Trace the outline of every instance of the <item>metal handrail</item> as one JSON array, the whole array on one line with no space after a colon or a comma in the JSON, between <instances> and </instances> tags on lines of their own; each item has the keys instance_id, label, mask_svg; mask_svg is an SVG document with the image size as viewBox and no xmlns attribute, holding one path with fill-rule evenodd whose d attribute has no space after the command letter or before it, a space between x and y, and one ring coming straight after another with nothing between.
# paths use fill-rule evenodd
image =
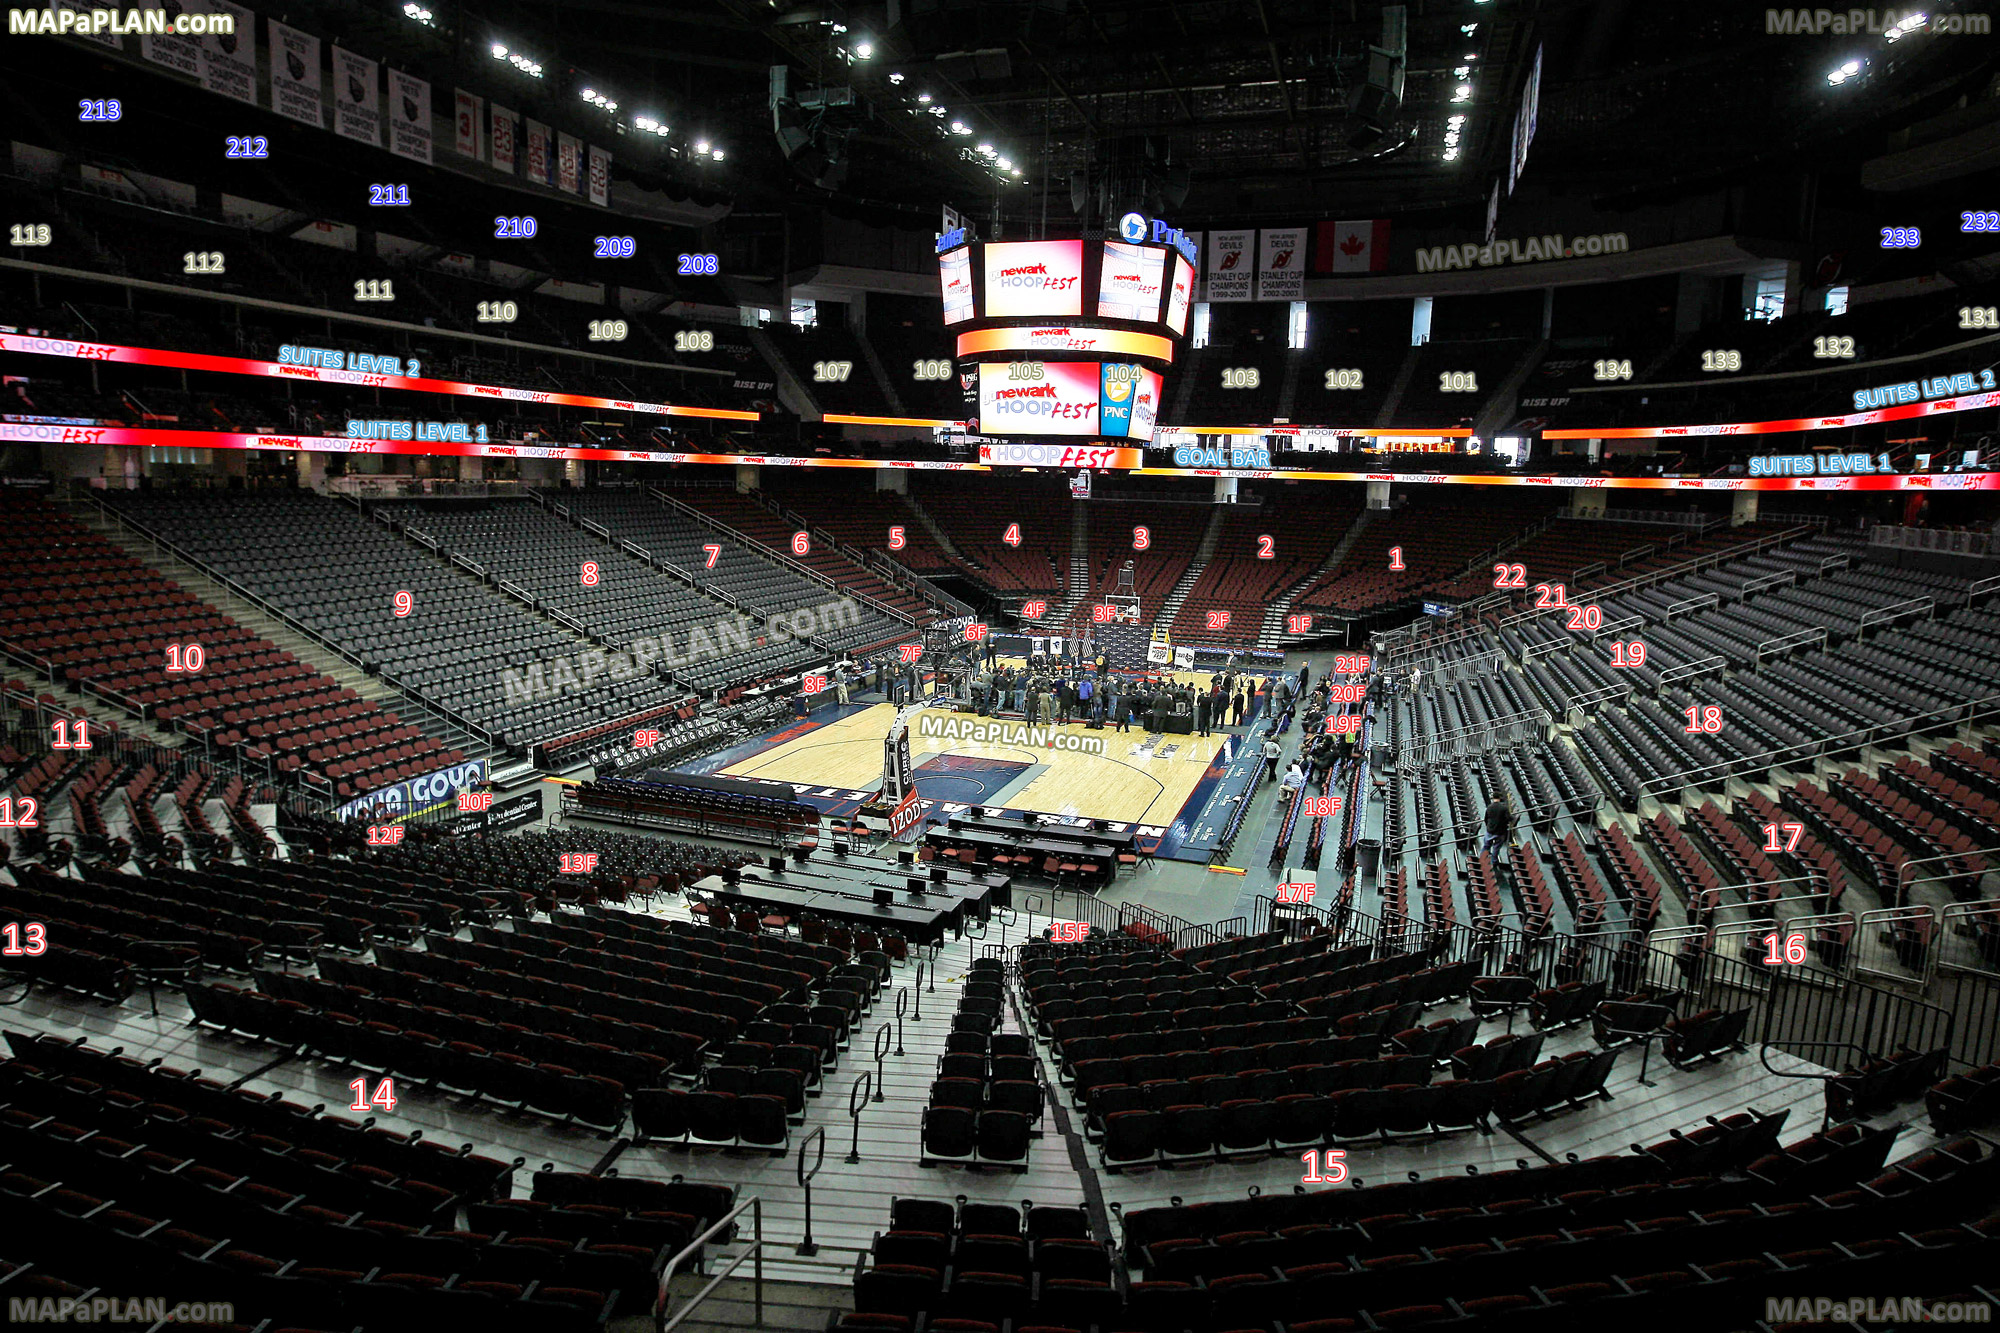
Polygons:
<instances>
[{"instance_id":1,"label":"metal handrail","mask_svg":"<svg viewBox=\"0 0 2000 1333\"><path fill-rule=\"evenodd\" d=\"M1899 870L1895 907L1907 906L1908 889L1918 881L1910 877L1907 872L1917 866L1958 860L1968 857L1983 856L1995 859L1989 864L2000 865L2000 847L1977 848L1972 853L1947 853L1942 855L1915 859L1904 862ZM1939 875L1923 877L1923 883L1956 876Z\"/></svg>"},{"instance_id":2,"label":"metal handrail","mask_svg":"<svg viewBox=\"0 0 2000 1333\"><path fill-rule=\"evenodd\" d=\"M804 1195L804 1236L795 1249L796 1254L809 1257L817 1253L819 1247L812 1237L811 1183L824 1161L826 1130L823 1124L813 1130L802 1143L796 1165L797 1183ZM817 1145L817 1152L812 1166L809 1170L806 1165L807 1149Z\"/></svg>"},{"instance_id":3,"label":"metal handrail","mask_svg":"<svg viewBox=\"0 0 2000 1333\"><path fill-rule=\"evenodd\" d=\"M866 1103L873 1088L874 1079L871 1071L863 1070L850 1089L849 1112L853 1125L853 1139L850 1152L844 1160L850 1164L858 1164L861 1160L858 1150L858 1140L860 1107Z\"/></svg>"},{"instance_id":4,"label":"metal handrail","mask_svg":"<svg viewBox=\"0 0 2000 1333\"><path fill-rule=\"evenodd\" d=\"M654 1312L657 1333L671 1333L725 1280L747 1259L754 1259L754 1326L763 1328L763 1248L766 1243L762 1231L761 1196L754 1196L749 1200L739 1204L728 1214L692 1240L662 1268ZM670 1304L670 1283L682 1261L698 1251L716 1234L731 1227L745 1210L751 1211L753 1218L753 1238L744 1254L739 1255L717 1274L670 1320L665 1316Z\"/></svg>"}]
</instances>

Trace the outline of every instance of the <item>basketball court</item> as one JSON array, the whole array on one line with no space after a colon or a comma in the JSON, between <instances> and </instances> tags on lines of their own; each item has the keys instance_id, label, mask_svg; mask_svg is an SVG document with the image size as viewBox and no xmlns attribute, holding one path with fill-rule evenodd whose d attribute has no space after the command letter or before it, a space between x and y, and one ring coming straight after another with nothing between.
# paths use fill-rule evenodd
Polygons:
<instances>
[{"instance_id":1,"label":"basketball court","mask_svg":"<svg viewBox=\"0 0 2000 1333\"><path fill-rule=\"evenodd\" d=\"M920 793L928 800L1134 824L1171 825L1218 761L1234 755L1244 742L1232 735L1148 735L1140 725L1122 733L1108 725L1096 732L1079 723L1029 726L1024 722L926 709L913 721L908 735ZM723 774L837 789L871 790L882 785L882 741L898 711L890 704L864 706L803 732L799 723L775 735L777 742L715 770Z\"/></svg>"}]
</instances>

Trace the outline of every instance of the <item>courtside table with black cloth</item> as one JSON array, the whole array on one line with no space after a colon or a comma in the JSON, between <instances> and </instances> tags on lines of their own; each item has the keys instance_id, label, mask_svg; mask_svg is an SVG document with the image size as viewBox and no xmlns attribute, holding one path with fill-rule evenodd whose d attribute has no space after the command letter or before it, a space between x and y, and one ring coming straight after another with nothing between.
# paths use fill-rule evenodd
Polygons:
<instances>
[{"instance_id":1,"label":"courtside table with black cloth","mask_svg":"<svg viewBox=\"0 0 2000 1333\"><path fill-rule=\"evenodd\" d=\"M947 930L960 933L965 909L963 900L953 899L946 906L938 895L915 900L906 894L893 904L877 906L868 896L778 886L762 880L746 879L731 887L718 874L699 879L692 887L723 907L744 906L790 913L809 913L823 919L863 928L892 928L912 943L942 944Z\"/></svg>"},{"instance_id":2,"label":"courtside table with black cloth","mask_svg":"<svg viewBox=\"0 0 2000 1333\"><path fill-rule=\"evenodd\" d=\"M1011 902L1011 877L996 873L971 874L961 869L949 869L943 882L933 882L929 863L908 866L888 865L870 858L859 862L815 856L807 860L790 860L782 872L774 873L753 865L745 868L767 883L870 896L877 887L890 888L900 897L907 892L909 878L923 879L925 892L937 898L958 898L976 919L986 919L994 906L1007 907Z\"/></svg>"},{"instance_id":3,"label":"courtside table with black cloth","mask_svg":"<svg viewBox=\"0 0 2000 1333\"><path fill-rule=\"evenodd\" d=\"M1006 819L989 816L953 815L947 822L947 830L961 829L1048 840L1087 844L1094 848L1108 848L1114 852L1134 850L1135 834L1129 830L1115 832L1051 823L1028 824L1018 819Z\"/></svg>"}]
</instances>

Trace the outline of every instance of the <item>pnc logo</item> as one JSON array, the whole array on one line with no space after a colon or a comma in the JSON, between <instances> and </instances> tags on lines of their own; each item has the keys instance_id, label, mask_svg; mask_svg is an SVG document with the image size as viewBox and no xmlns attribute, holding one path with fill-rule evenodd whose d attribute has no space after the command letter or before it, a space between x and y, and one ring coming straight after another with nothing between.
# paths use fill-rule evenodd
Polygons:
<instances>
[{"instance_id":1,"label":"pnc logo","mask_svg":"<svg viewBox=\"0 0 2000 1333\"><path fill-rule=\"evenodd\" d=\"M1131 212L1121 218L1119 224L1119 233L1123 240L1130 243L1139 243L1145 239L1148 231L1148 222L1144 216L1136 212Z\"/></svg>"}]
</instances>

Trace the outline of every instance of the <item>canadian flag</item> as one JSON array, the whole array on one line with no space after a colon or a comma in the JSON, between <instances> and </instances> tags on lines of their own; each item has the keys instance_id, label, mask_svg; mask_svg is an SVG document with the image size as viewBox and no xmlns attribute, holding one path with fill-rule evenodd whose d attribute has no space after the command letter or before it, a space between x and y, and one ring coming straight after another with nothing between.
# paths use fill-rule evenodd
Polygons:
<instances>
[{"instance_id":1,"label":"canadian flag","mask_svg":"<svg viewBox=\"0 0 2000 1333\"><path fill-rule=\"evenodd\" d=\"M1317 271L1333 273L1387 272L1389 219L1324 222L1318 223Z\"/></svg>"}]
</instances>

